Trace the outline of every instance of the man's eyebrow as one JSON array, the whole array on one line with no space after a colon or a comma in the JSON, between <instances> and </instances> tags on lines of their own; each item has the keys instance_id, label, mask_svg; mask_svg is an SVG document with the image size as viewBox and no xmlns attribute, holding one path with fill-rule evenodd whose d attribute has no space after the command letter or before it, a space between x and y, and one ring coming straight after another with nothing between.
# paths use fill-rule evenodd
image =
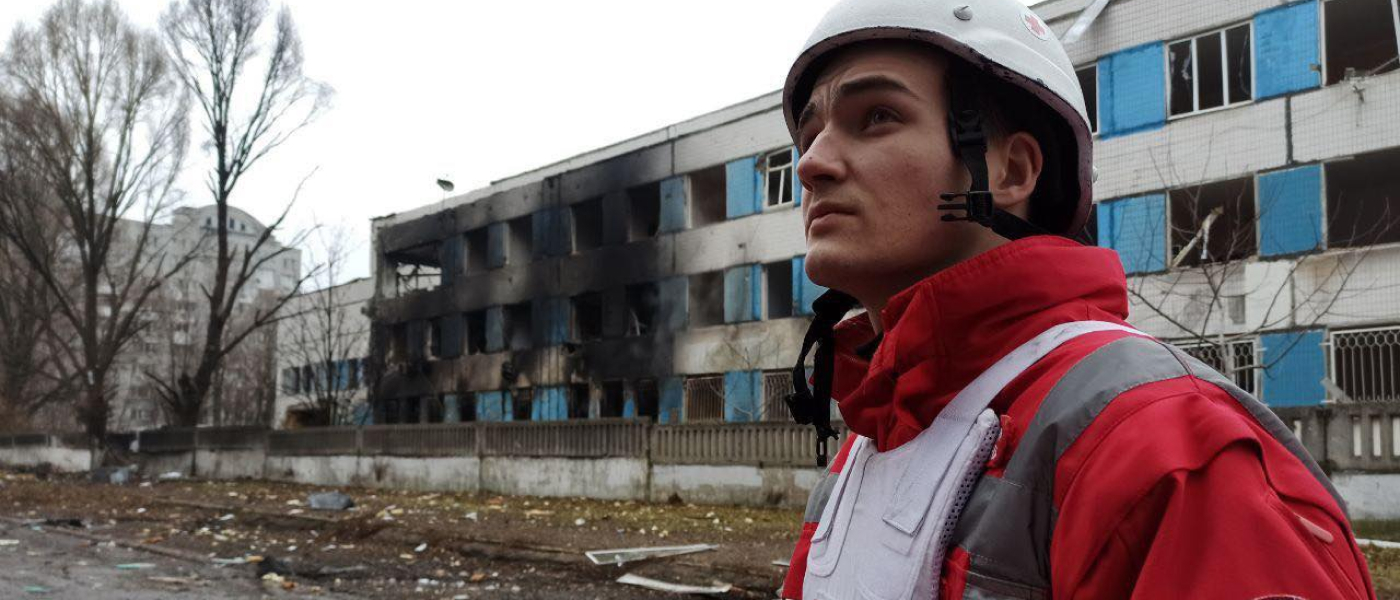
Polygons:
<instances>
[{"instance_id":1,"label":"man's eyebrow","mask_svg":"<svg viewBox=\"0 0 1400 600\"><path fill-rule=\"evenodd\" d=\"M896 79L883 75L876 74L862 77L845 82L838 86L833 103L843 98L864 93L877 92L891 92L909 95L917 99L919 96L905 84ZM816 113L816 100L810 100L801 113L797 121L797 126L800 130Z\"/></svg>"}]
</instances>

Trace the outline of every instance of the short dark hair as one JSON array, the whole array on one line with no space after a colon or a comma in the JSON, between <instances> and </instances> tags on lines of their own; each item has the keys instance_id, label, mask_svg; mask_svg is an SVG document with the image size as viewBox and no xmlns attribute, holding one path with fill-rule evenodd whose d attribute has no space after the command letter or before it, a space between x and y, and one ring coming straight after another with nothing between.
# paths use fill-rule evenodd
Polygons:
<instances>
[{"instance_id":1,"label":"short dark hair","mask_svg":"<svg viewBox=\"0 0 1400 600\"><path fill-rule=\"evenodd\" d=\"M1075 154L1075 133L1068 123L1047 104L1023 88L946 53L949 59L946 83L951 107L953 94L970 94L970 97L959 97L960 101L977 109L983 116L984 127L989 140L1000 140L1015 132L1027 132L1039 143L1043 156L1043 167L1030 201L1029 221L1053 233L1075 233L1066 231L1075 215L1080 196L1079 183L1076 177L1067 177L1065 161L1073 161Z\"/></svg>"}]
</instances>

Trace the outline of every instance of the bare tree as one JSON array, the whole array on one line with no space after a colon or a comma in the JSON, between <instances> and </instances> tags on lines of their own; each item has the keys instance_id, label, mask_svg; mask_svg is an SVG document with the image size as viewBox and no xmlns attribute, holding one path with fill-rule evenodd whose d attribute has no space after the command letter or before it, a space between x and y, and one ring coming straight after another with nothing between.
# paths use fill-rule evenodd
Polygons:
<instances>
[{"instance_id":1,"label":"bare tree","mask_svg":"<svg viewBox=\"0 0 1400 600\"><path fill-rule=\"evenodd\" d=\"M56 312L75 340L61 358L74 367L79 398L76 415L95 443L105 437L114 385L110 378L124 348L149 324L142 309L163 280L185 265L190 257L167 254L152 225L167 209L187 141L188 104L169 69L157 37L133 27L113 1L62 0L45 13L37 27L17 26L0 64L0 148L6 168L32 179L32 185L15 185L23 179L7 176L0 192L0 235L48 290L56 305ZM59 224L57 260L50 260L53 232L35 224ZM101 451L94 453L94 463L102 461Z\"/></svg>"},{"instance_id":2,"label":"bare tree","mask_svg":"<svg viewBox=\"0 0 1400 600\"><path fill-rule=\"evenodd\" d=\"M314 290L301 295L289 305L289 315L279 326L283 350L299 373L294 379L302 399L294 408L309 414L313 425L329 425L344 421L345 412L360 386L356 366L367 351L369 330L365 319L355 317L357 298L351 297L348 289L341 284L351 251L349 232L341 228L318 228L312 255L319 269L313 280Z\"/></svg>"},{"instance_id":3,"label":"bare tree","mask_svg":"<svg viewBox=\"0 0 1400 600\"><path fill-rule=\"evenodd\" d=\"M322 112L331 94L329 88L304 76L302 46L288 9L279 10L269 32L263 27L269 10L267 0L175 0L161 17L161 30L180 82L194 96L212 163L205 183L216 208L213 277L201 290L207 304L202 347L192 372L183 372L161 388L175 393L177 425L197 425L226 357L255 332L275 322L282 308L299 289L300 283L262 306L252 307L249 318L239 319L237 313L247 308L239 300L241 292L250 285L259 270L299 243L299 238L278 249L270 244L286 217L292 203L250 244L238 250L229 244L229 201L239 182L251 168Z\"/></svg>"}]
</instances>

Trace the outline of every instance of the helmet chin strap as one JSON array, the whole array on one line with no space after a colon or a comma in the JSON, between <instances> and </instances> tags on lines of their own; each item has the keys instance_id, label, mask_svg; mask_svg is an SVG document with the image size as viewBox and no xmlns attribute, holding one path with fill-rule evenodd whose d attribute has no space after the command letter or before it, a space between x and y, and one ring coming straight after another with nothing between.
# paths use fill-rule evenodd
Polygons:
<instances>
[{"instance_id":1,"label":"helmet chin strap","mask_svg":"<svg viewBox=\"0 0 1400 600\"><path fill-rule=\"evenodd\" d=\"M831 425L830 404L835 355L834 328L858 303L856 299L833 288L815 300L813 306L815 317L805 336L799 356L792 370L794 392L786 397L786 403L796 423L813 425L816 431L816 465L825 468L828 460L827 439L838 437ZM989 228L995 233L1009 240L1015 240L1035 235L1049 235L1048 231L1017 216L996 207L988 183L989 179L986 159L987 141L980 112L963 105L955 96L949 115L949 128L952 145L972 177L969 191L940 193L941 200L966 199L961 203L946 203L938 206L939 210L965 211L966 215L944 214L942 221L972 221ZM809 389L805 367L806 358L815 347L813 384Z\"/></svg>"}]
</instances>

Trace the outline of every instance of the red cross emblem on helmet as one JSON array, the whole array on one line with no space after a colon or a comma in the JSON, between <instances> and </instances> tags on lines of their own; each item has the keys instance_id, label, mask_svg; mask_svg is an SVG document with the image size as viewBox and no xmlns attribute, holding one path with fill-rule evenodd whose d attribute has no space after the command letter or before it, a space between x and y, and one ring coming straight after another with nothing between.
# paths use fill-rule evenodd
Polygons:
<instances>
[{"instance_id":1,"label":"red cross emblem on helmet","mask_svg":"<svg viewBox=\"0 0 1400 600\"><path fill-rule=\"evenodd\" d=\"M1027 29L1033 33L1038 38L1044 40L1048 39L1048 29L1040 19L1033 13L1026 11L1023 15L1023 21Z\"/></svg>"}]
</instances>

